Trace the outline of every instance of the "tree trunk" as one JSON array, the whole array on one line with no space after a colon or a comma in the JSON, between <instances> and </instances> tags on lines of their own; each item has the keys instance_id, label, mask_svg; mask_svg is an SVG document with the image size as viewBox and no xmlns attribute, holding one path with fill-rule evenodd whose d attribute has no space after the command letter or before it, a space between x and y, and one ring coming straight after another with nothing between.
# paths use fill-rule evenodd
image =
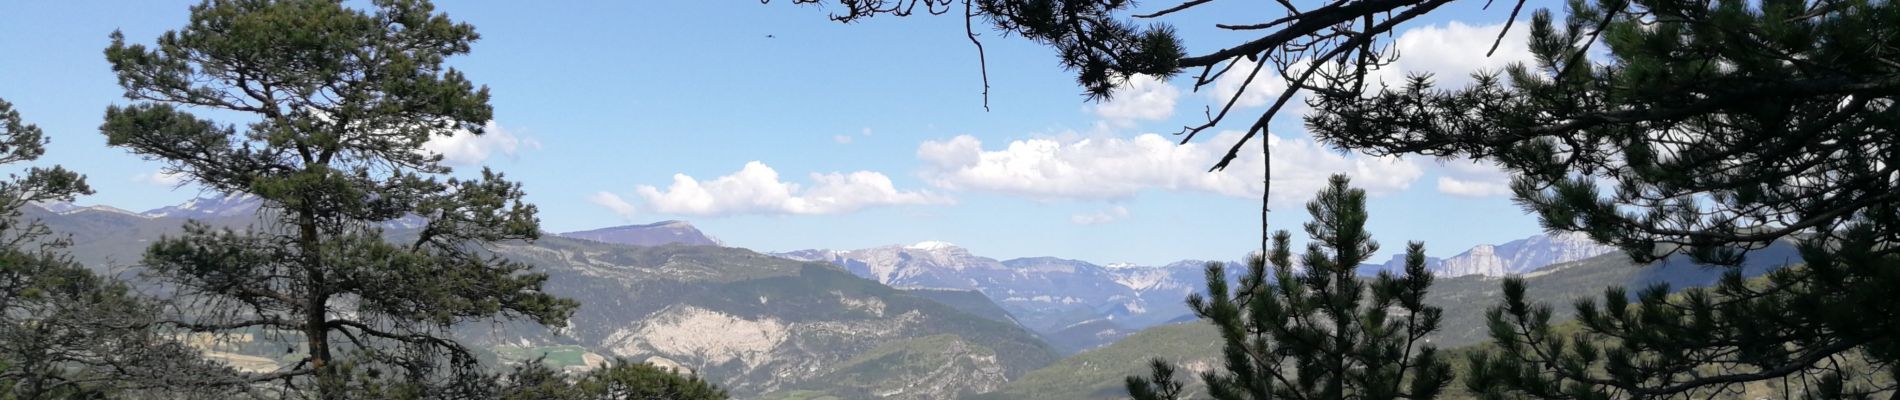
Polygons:
<instances>
[{"instance_id":1,"label":"tree trunk","mask_svg":"<svg viewBox=\"0 0 1900 400\"><path fill-rule=\"evenodd\" d=\"M300 245L305 252L306 303L303 310L304 315L303 332L307 340L309 363L314 372L319 399L327 400L340 399L339 387L333 385L340 377L333 376L334 372L327 334L327 292L324 284L319 233L314 214L309 210L299 211Z\"/></svg>"}]
</instances>

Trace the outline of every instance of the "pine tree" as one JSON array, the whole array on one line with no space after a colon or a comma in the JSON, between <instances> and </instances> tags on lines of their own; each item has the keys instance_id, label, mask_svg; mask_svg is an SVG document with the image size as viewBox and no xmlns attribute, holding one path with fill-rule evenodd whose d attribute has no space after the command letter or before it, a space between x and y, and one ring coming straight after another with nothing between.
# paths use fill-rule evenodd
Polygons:
<instances>
[{"instance_id":1,"label":"pine tree","mask_svg":"<svg viewBox=\"0 0 1900 400\"><path fill-rule=\"evenodd\" d=\"M541 291L545 276L484 249L488 243L535 239L539 233L535 207L522 201L520 186L485 168L477 177L452 177L439 156L421 149L426 140L465 131L479 134L492 115L487 92L444 64L446 58L468 52L478 36L471 25L454 22L423 0L377 0L367 12L327 0L208 0L191 8L189 25L159 36L154 47L130 43L116 31L105 55L132 105L108 107L101 130L109 144L165 164L167 170L211 191L254 194L265 202L256 224L234 231L191 222L182 234L155 242L143 260L150 276L172 288L181 304L172 326L194 332L256 331L299 338L303 357L278 371L249 377L256 382L276 382L325 400L347 397L456 396L457 383L473 384L481 378L472 352L447 336L451 325L474 320L512 317L560 327L577 304ZM419 219L421 228L386 234L382 227ZM197 110L212 110L227 122L200 117Z\"/></svg>"},{"instance_id":2,"label":"pine tree","mask_svg":"<svg viewBox=\"0 0 1900 400\"><path fill-rule=\"evenodd\" d=\"M1297 269L1293 267L1289 232L1276 232L1271 253L1253 256L1237 290L1230 289L1223 264L1211 262L1207 267L1207 296L1192 295L1187 302L1197 315L1218 327L1223 344L1224 371L1203 373L1208 393L1214 399L1435 399L1453 378L1449 364L1423 339L1438 328L1441 309L1423 304L1433 278L1426 269L1423 245L1415 241L1408 246L1404 276L1383 271L1370 282L1360 280L1355 270L1379 249L1366 230L1365 191L1349 187L1347 177L1336 175L1306 208L1312 217L1304 231L1317 241L1308 245ZM1172 399L1180 396L1184 386L1173 378L1173 367L1157 359L1150 377L1128 377L1128 390L1135 399Z\"/></svg>"},{"instance_id":3,"label":"pine tree","mask_svg":"<svg viewBox=\"0 0 1900 400\"><path fill-rule=\"evenodd\" d=\"M1514 196L1550 230L1582 232L1598 242L1619 246L1635 261L1646 264L1678 254L1703 264L1740 266L1753 251L1779 242L1798 242L1803 263L1752 281L1735 269L1715 288L1670 294L1668 287L1641 288L1633 298L1626 289L1611 288L1599 302L1578 302L1578 331L1566 334L1551 321L1549 307L1525 302L1521 281L1506 281L1506 299L1488 315L1500 352L1473 357L1468 388L1492 398L1630 398L1699 397L1756 382L1808 388L1820 399L1894 392L1894 365L1900 358L1900 236L1900 137L1894 103L1900 92L1900 70L1894 38L1900 36L1900 8L1887 1L1653 1L1571 1L1568 18L1560 23L1546 11L1534 15L1530 46L1536 62L1477 77L1475 85L1457 90L1436 89L1426 76L1368 97L1346 92L1321 96L1307 125L1326 141L1379 154L1418 154L1482 159L1514 173ZM1609 58L1592 57L1591 43L1603 43Z\"/></svg>"},{"instance_id":4,"label":"pine tree","mask_svg":"<svg viewBox=\"0 0 1900 400\"><path fill-rule=\"evenodd\" d=\"M198 352L169 339L164 333L150 328L158 309L150 300L135 295L121 282L100 277L62 253L67 240L24 212L35 203L71 201L75 196L92 193L82 176L54 165L50 168L32 167L0 183L0 399L94 398L111 394L174 395L194 392L228 377L228 371L200 360ZM9 102L0 99L0 165L30 162L42 156L47 139L37 126L26 123Z\"/></svg>"}]
</instances>

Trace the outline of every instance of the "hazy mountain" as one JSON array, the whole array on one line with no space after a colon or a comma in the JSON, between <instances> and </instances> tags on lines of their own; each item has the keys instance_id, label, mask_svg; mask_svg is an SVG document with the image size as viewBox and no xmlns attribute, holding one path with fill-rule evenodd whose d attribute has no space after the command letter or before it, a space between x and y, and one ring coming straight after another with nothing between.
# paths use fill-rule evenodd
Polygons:
<instances>
[{"instance_id":1,"label":"hazy mountain","mask_svg":"<svg viewBox=\"0 0 1900 400\"><path fill-rule=\"evenodd\" d=\"M51 202L34 204L42 211L61 215L85 212L104 212L153 219L197 220L224 226L242 226L256 221L256 216L264 201L253 194L223 194L196 198L181 204L162 207L141 212L134 212L110 206L101 205L81 206L64 202ZM395 230L419 228L424 221L413 215L381 223L382 228Z\"/></svg>"},{"instance_id":2,"label":"hazy mountain","mask_svg":"<svg viewBox=\"0 0 1900 400\"><path fill-rule=\"evenodd\" d=\"M857 277L831 264L794 261L740 249L709 246L632 246L554 236L531 243L505 242L492 249L501 255L533 264L550 276L545 290L583 303L561 332L522 323L476 323L456 328L459 339L502 360L529 360L541 355L570 367L583 367L613 356L690 369L731 390L738 398L845 398L950 399L1000 388L1007 381L1056 360L1058 354L1034 334L1012 322L992 304L982 312L984 298L966 293L957 307ZM74 238L70 253L89 266L121 276L158 236L178 233L186 215L211 216L206 222L218 226L243 226L256 218L215 212L202 204L174 209L204 211L151 216L78 207L59 214L44 208L31 208L27 214ZM268 364L278 353L241 354ZM270 347L235 344L238 349ZM395 237L411 231L391 231Z\"/></svg>"},{"instance_id":3,"label":"hazy mountain","mask_svg":"<svg viewBox=\"0 0 1900 400\"><path fill-rule=\"evenodd\" d=\"M904 291L911 295L928 299L944 304L969 314L991 320L1020 326L1021 324L1014 316L981 293L971 290L912 288Z\"/></svg>"},{"instance_id":4,"label":"hazy mountain","mask_svg":"<svg viewBox=\"0 0 1900 400\"><path fill-rule=\"evenodd\" d=\"M1124 384L1126 376L1147 375L1148 361L1156 357L1163 357L1179 366L1177 373L1187 381L1198 381L1200 372L1220 366L1218 333L1213 326L1198 321L1156 326L1132 334L1113 344L1074 355L1012 381L997 391L973 398L977 400L1005 400L1124 399L1128 397Z\"/></svg>"},{"instance_id":5,"label":"hazy mountain","mask_svg":"<svg viewBox=\"0 0 1900 400\"><path fill-rule=\"evenodd\" d=\"M1017 320L1038 332L1052 332L1076 323L1095 319L1128 307L1128 303L1137 300L1135 291L1118 283L1106 269L1085 262L1045 257L1001 261L971 254L968 250L948 243L933 241L904 246L889 246L856 250L806 250L777 254L785 258L832 263L860 276L894 287L965 290L980 292L1009 312Z\"/></svg>"},{"instance_id":6,"label":"hazy mountain","mask_svg":"<svg viewBox=\"0 0 1900 400\"><path fill-rule=\"evenodd\" d=\"M609 243L642 246L656 246L670 244L697 245L721 245L719 241L706 235L695 227L684 221L670 220L650 224L621 226L574 232L560 233L559 236Z\"/></svg>"},{"instance_id":7,"label":"hazy mountain","mask_svg":"<svg viewBox=\"0 0 1900 400\"><path fill-rule=\"evenodd\" d=\"M791 259L830 262L856 274L895 287L973 290L984 294L1061 350L1074 351L1100 346L1136 330L1176 320L1191 313L1182 301L1190 294L1204 291L1206 261L1186 260L1159 266L1123 264L1098 265L1082 261L1047 257L1022 258L1003 261L971 254L968 250L943 242L932 241L905 246L888 246L857 250L804 250L776 254ZM1450 258L1427 257L1427 268L1445 278L1461 276L1501 276L1531 272L1548 265L1579 260L1616 251L1577 234L1540 235L1496 245L1481 245ZM1403 255L1397 255L1382 264L1364 264L1357 272L1368 277L1382 271L1403 272ZM1243 263L1229 262L1229 279L1237 279L1245 270Z\"/></svg>"},{"instance_id":8,"label":"hazy mountain","mask_svg":"<svg viewBox=\"0 0 1900 400\"><path fill-rule=\"evenodd\" d=\"M1194 321L1150 327L1107 346L1082 352L1008 383L1001 390L977 398L998 400L1033 399L1103 399L1126 398L1121 378L1147 372L1147 360L1162 356L1181 367L1180 375L1198 387L1198 372L1219 368L1219 333L1206 321ZM1601 299L1604 288L1618 285L1634 289L1668 283L1673 290L1714 285L1726 268L1695 265L1682 256L1647 266L1632 265L1622 253L1613 253L1551 266L1522 275L1527 279L1527 297L1552 306L1556 321L1569 320L1574 314L1573 302L1582 298ZM1436 280L1426 302L1444 309L1440 332L1427 339L1442 349L1452 350L1451 361L1460 364L1459 349L1489 340L1483 313L1500 299L1500 278L1475 275ZM1751 278L1800 261L1792 245L1782 243L1750 253L1742 271Z\"/></svg>"},{"instance_id":9,"label":"hazy mountain","mask_svg":"<svg viewBox=\"0 0 1900 400\"><path fill-rule=\"evenodd\" d=\"M1111 319L1104 318L1088 320L1076 323L1046 332L1039 332L1044 340L1052 346L1066 354L1073 354L1113 343L1146 327L1131 327Z\"/></svg>"},{"instance_id":10,"label":"hazy mountain","mask_svg":"<svg viewBox=\"0 0 1900 400\"><path fill-rule=\"evenodd\" d=\"M829 264L793 261L738 249L707 246L629 246L553 237L533 244L504 247L503 253L534 264L550 274L547 291L579 300L583 305L564 336L492 334L483 341L498 346L525 342L538 346L572 343L599 353L691 368L748 398L777 393L819 393L847 398L869 398L871 393L900 393L890 398L941 399L988 390L1056 358L1056 352L1015 323L995 319L994 311L980 315L866 280Z\"/></svg>"}]
</instances>

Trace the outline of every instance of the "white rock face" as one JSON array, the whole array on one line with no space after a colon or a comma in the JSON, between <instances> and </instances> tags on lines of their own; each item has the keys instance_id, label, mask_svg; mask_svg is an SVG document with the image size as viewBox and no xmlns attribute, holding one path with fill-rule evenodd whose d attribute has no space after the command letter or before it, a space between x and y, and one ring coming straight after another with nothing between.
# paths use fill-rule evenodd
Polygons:
<instances>
[{"instance_id":1,"label":"white rock face","mask_svg":"<svg viewBox=\"0 0 1900 400\"><path fill-rule=\"evenodd\" d=\"M738 359L748 366L757 366L770 361L770 352L788 337L788 326L773 319L749 320L692 306L668 308L649 319L636 330L621 329L607 339L616 355L631 357L654 353L674 355L679 354L697 355L710 364L719 364Z\"/></svg>"},{"instance_id":2,"label":"white rock face","mask_svg":"<svg viewBox=\"0 0 1900 400\"><path fill-rule=\"evenodd\" d=\"M1505 276L1506 270L1503 259L1497 255L1495 246L1486 244L1477 246L1462 254L1445 260L1442 271L1436 275L1443 277L1452 277L1470 275Z\"/></svg>"},{"instance_id":3,"label":"white rock face","mask_svg":"<svg viewBox=\"0 0 1900 400\"><path fill-rule=\"evenodd\" d=\"M1567 232L1555 235L1541 235L1532 237L1518 242L1523 242L1506 261L1507 267L1514 273L1525 273L1556 264L1580 260L1617 251L1614 247L1597 244L1581 233Z\"/></svg>"},{"instance_id":4,"label":"white rock face","mask_svg":"<svg viewBox=\"0 0 1900 400\"><path fill-rule=\"evenodd\" d=\"M1498 245L1480 245L1462 254L1444 260L1442 268L1436 270L1439 277L1450 277L1469 275L1502 276L1527 273L1552 265L1581 260L1616 251L1614 247L1595 243L1582 234L1569 232L1551 235L1539 235Z\"/></svg>"}]
</instances>

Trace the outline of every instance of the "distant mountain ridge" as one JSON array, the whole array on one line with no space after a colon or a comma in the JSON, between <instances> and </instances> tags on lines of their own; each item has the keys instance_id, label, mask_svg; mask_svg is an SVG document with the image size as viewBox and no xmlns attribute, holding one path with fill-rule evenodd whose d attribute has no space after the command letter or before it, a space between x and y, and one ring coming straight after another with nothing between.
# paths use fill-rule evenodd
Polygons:
<instances>
[{"instance_id":1,"label":"distant mountain ridge","mask_svg":"<svg viewBox=\"0 0 1900 400\"><path fill-rule=\"evenodd\" d=\"M1155 266L1121 263L1104 265L1053 257L1030 257L1002 260L982 256L947 241L926 241L905 245L893 245L854 250L809 249L772 254L781 258L829 263L858 276L899 289L945 289L977 292L1005 311L1010 320L1020 324L1067 353L1109 344L1134 331L1192 316L1182 300L1205 289L1204 260L1186 260ZM1539 235L1495 245L1480 245L1450 258L1427 258L1427 267L1443 279L1464 276L1493 277L1534 272L1546 266L1613 252L1613 248L1593 243L1579 233ZM81 207L68 204L44 204L45 209L58 213L102 212L134 215L149 219L184 218L221 221L228 226L245 224L259 209L263 200L249 194L206 197L137 214L104 206ZM547 235L604 243L639 246L685 245L694 246L721 246L725 244L684 221L670 220L647 224L620 226ZM1364 264L1358 270L1363 275L1403 271L1403 256L1396 256L1381 264ZM386 228L414 228L420 219L407 219L386 224ZM1230 279L1238 278L1241 263L1230 263Z\"/></svg>"},{"instance_id":2,"label":"distant mountain ridge","mask_svg":"<svg viewBox=\"0 0 1900 400\"><path fill-rule=\"evenodd\" d=\"M722 242L705 234L688 222L676 220L669 220L649 224L620 226L573 232L561 233L558 236L608 243L642 246L658 246L671 244L692 245L723 246Z\"/></svg>"},{"instance_id":3,"label":"distant mountain ridge","mask_svg":"<svg viewBox=\"0 0 1900 400\"><path fill-rule=\"evenodd\" d=\"M742 249L711 246L634 246L550 235L532 243L516 241L496 243L489 248L498 255L537 266L536 271L548 274L545 291L582 302L564 329L554 330L524 322L483 322L455 326L455 339L498 360L520 362L556 351L566 355L545 360L581 369L612 356L692 370L744 399L953 399L994 390L1009 380L1054 361L1060 354L981 295L969 292L907 292L869 281L829 264L788 260ZM44 221L54 232L70 236L72 258L99 272L131 278L145 249L160 236L178 234L188 217L214 226L239 227L257 222L256 215L217 212L241 201L207 201L170 208L175 212L154 216L95 206L47 205L27 208L24 217ZM269 360L281 353L237 353ZM391 237L410 234L392 228Z\"/></svg>"},{"instance_id":4,"label":"distant mountain ridge","mask_svg":"<svg viewBox=\"0 0 1900 400\"><path fill-rule=\"evenodd\" d=\"M176 218L205 221L216 220L248 220L255 217L264 204L263 199L251 194L219 194L191 199L181 204L157 208L141 212L133 212L115 207L102 205L82 206L65 202L51 202L34 204L40 208L58 215L88 212L102 212L122 214L150 219ZM381 223L381 227L387 229L409 229L421 227L425 221L417 216L410 215Z\"/></svg>"},{"instance_id":5,"label":"distant mountain ridge","mask_svg":"<svg viewBox=\"0 0 1900 400\"><path fill-rule=\"evenodd\" d=\"M1618 251L1613 247L1596 243L1583 234L1572 232L1538 235L1497 245L1479 245L1459 255L1444 259L1433 271L1440 277L1453 277L1471 275L1480 275L1494 277L1528 273L1547 266L1568 262L1582 260ZM1402 263L1402 259L1393 260Z\"/></svg>"},{"instance_id":6,"label":"distant mountain ridge","mask_svg":"<svg viewBox=\"0 0 1900 400\"><path fill-rule=\"evenodd\" d=\"M1177 321L1190 314L1183 301L1188 295L1204 291L1206 260L1185 260L1154 267L1123 263L1099 265L1083 261L1049 257L1028 257L1000 261L973 254L968 250L940 240L907 245L894 245L854 250L809 249L773 254L797 260L829 262L861 276L893 287L970 290L984 294L1057 347L1074 352L1110 343L1132 332L1171 321ZM1456 256L1445 258L1427 257L1426 267L1442 278L1466 276L1496 277L1529 273L1550 265L1580 260L1614 252L1615 248L1597 244L1580 234L1562 233L1534 236L1497 245L1479 245ZM1362 264L1358 273L1370 276L1382 271L1403 272L1404 256L1398 254L1383 264ZM1245 264L1229 262L1230 279L1236 279Z\"/></svg>"},{"instance_id":7,"label":"distant mountain ridge","mask_svg":"<svg viewBox=\"0 0 1900 400\"><path fill-rule=\"evenodd\" d=\"M253 214L262 206L262 199L252 194L225 194L193 199L179 205L162 207L141 213L143 215L158 218L169 217L199 219L244 216Z\"/></svg>"},{"instance_id":8,"label":"distant mountain ridge","mask_svg":"<svg viewBox=\"0 0 1900 400\"><path fill-rule=\"evenodd\" d=\"M1221 369L1221 342L1217 328L1207 322L1192 318L1182 322L1151 327L1128 335L1125 339L1077 354L1013 380L998 391L971 398L975 400L1098 400L1127 398L1122 377L1148 374L1148 360L1160 356L1181 368L1191 394L1204 394L1198 373ZM1554 322L1574 318L1574 300L1585 299L1601 300L1605 286L1624 286L1632 294L1652 285L1665 284L1674 290L1715 285L1728 268L1699 265L1680 255L1646 266L1633 264L1624 254L1608 253L1580 260L1558 263L1523 275L1527 283L1527 299L1552 307ZM1443 308L1441 329L1427 338L1458 363L1470 346L1490 341L1485 310L1496 305L1501 297L1500 278L1476 274L1436 280L1426 296L1426 303ZM1801 263L1797 249L1790 243L1778 242L1768 247L1750 252L1741 270L1745 277L1757 277L1779 268ZM1456 385L1442 399L1471 399Z\"/></svg>"}]
</instances>

